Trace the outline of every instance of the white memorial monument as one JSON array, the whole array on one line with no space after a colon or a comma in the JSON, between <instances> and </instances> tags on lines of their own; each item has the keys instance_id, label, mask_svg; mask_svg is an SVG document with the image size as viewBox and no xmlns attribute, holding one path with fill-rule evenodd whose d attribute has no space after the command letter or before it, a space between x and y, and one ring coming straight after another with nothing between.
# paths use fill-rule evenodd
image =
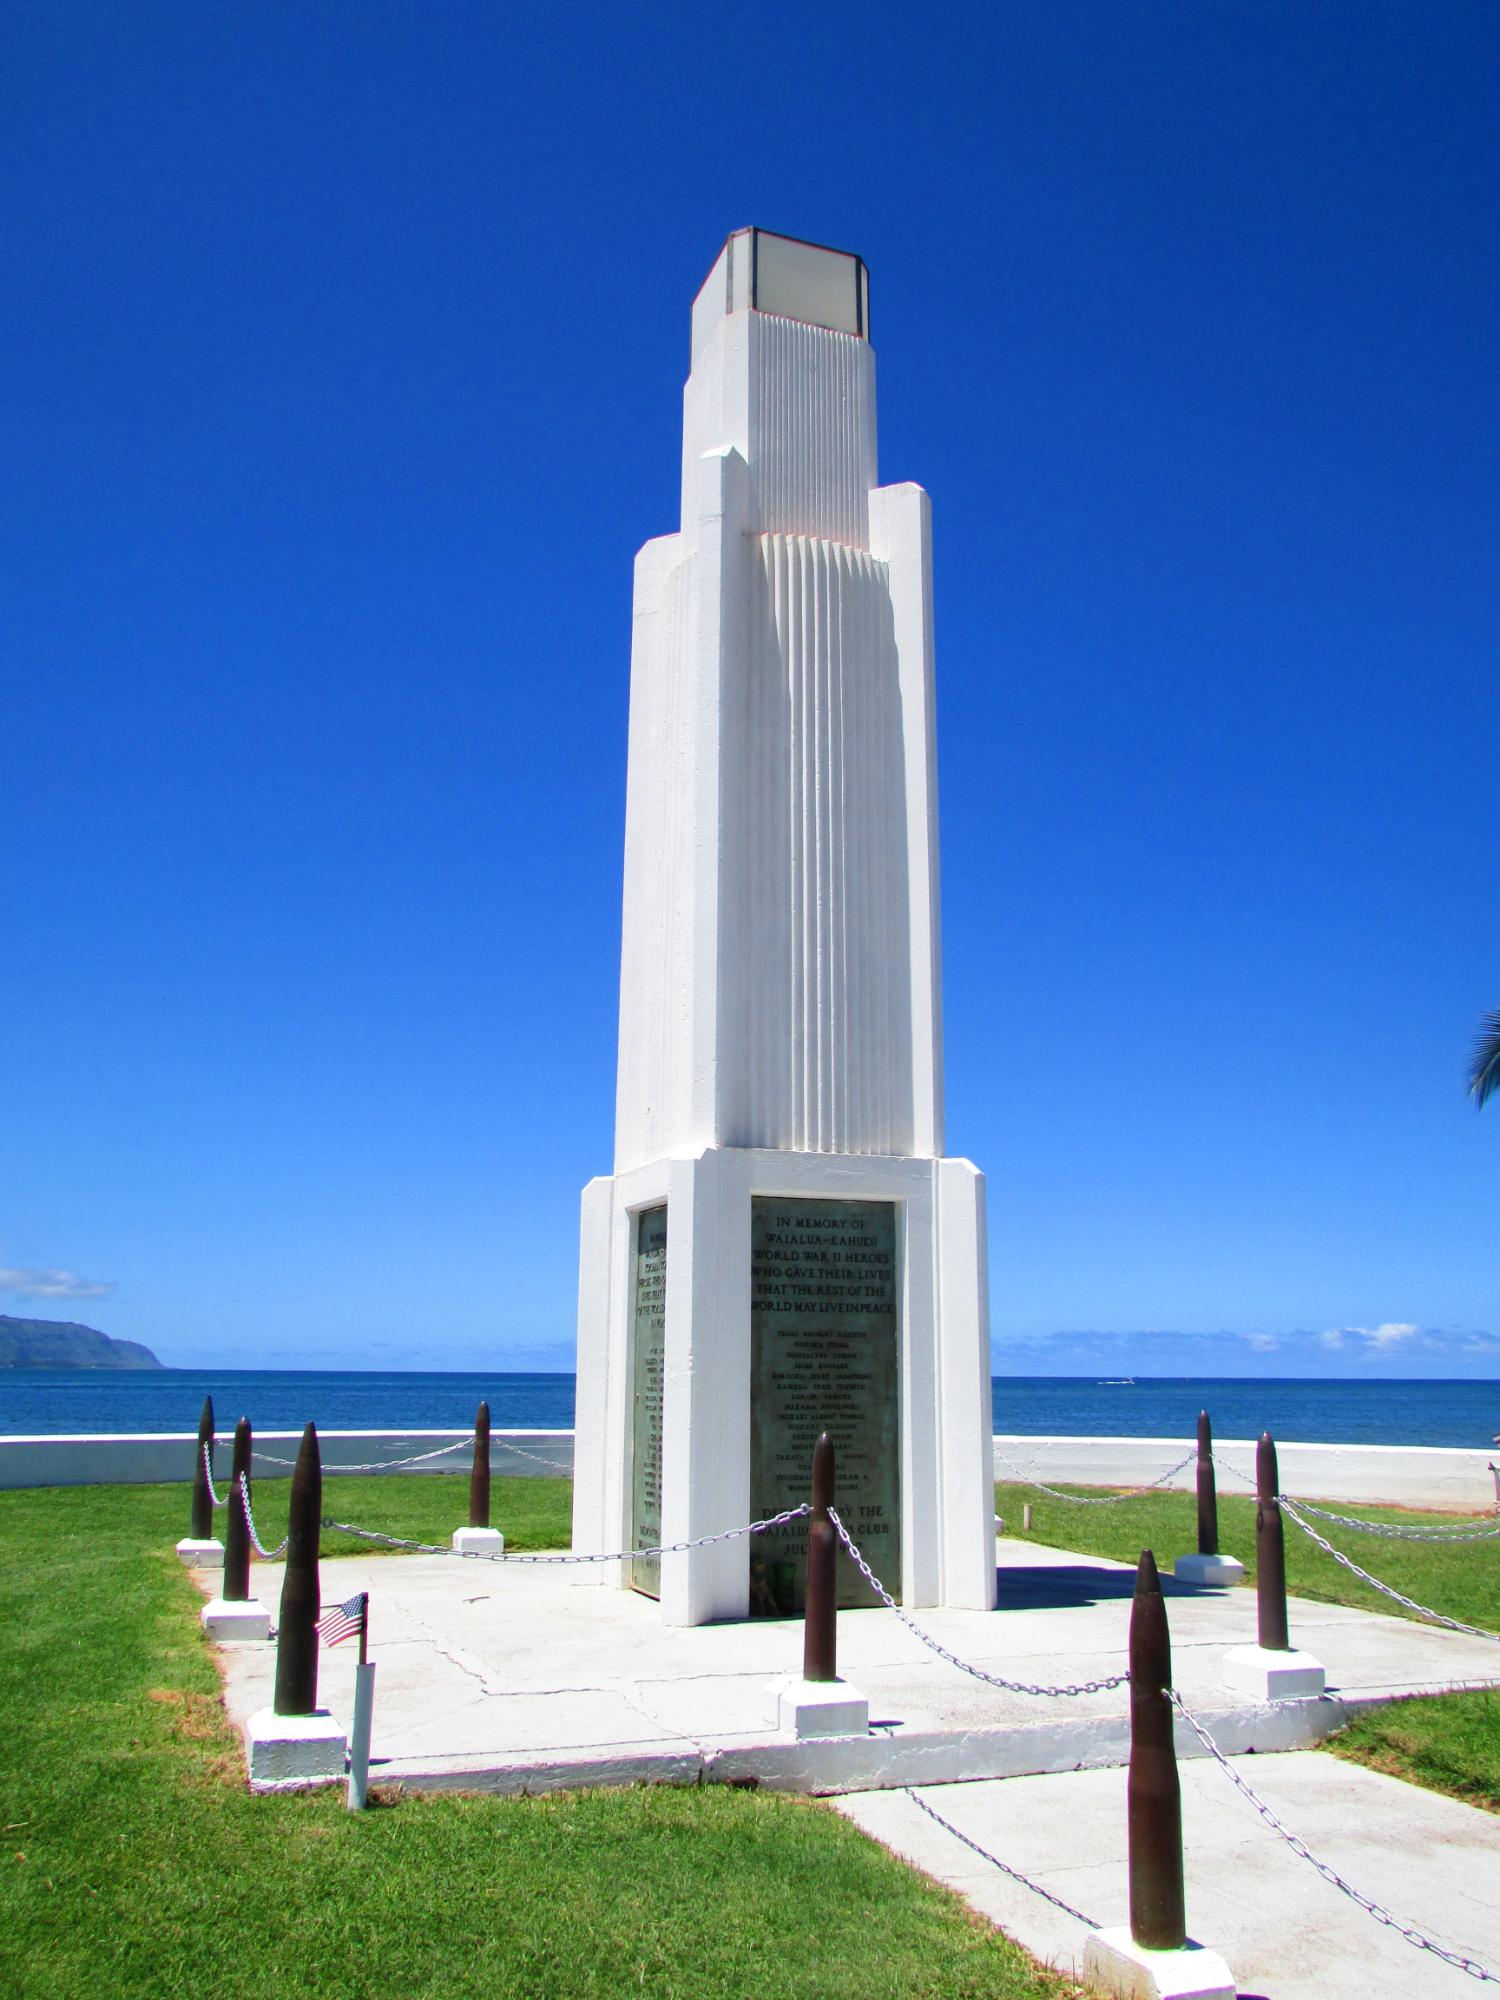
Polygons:
<instances>
[{"instance_id":1,"label":"white memorial monument","mask_svg":"<svg viewBox=\"0 0 1500 2000\"><path fill-rule=\"evenodd\" d=\"M814 1442L826 1427L838 1448L838 1508L879 1576L906 1606L992 1606L995 1578L984 1180L968 1161L944 1157L929 500L917 485L878 486L867 272L857 257L752 228L731 235L692 307L692 369L685 389L681 529L643 547L635 571L615 1164L583 1192L573 1548L587 1553L693 1540L805 1501ZM659 1597L664 1621L687 1624L800 1609L805 1521L600 1574ZM843 1562L840 1602L873 1602L852 1564Z\"/></svg>"}]
</instances>

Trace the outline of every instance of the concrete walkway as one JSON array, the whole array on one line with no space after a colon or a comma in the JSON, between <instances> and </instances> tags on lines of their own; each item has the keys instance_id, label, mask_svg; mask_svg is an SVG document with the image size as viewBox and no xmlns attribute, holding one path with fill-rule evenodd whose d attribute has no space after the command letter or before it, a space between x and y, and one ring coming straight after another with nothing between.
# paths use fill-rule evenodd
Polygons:
<instances>
[{"instance_id":1,"label":"concrete walkway","mask_svg":"<svg viewBox=\"0 0 1500 2000\"><path fill-rule=\"evenodd\" d=\"M839 1617L840 1670L871 1699L871 1735L800 1744L771 1726L765 1690L774 1678L800 1670L801 1623L763 1620L690 1629L663 1627L651 1600L600 1583L598 1568L501 1566L431 1555L327 1560L321 1569L324 1604L371 1591L371 1655L379 1662L372 1776L428 1789L543 1790L584 1784L748 1778L777 1787L829 1793L1119 1766L1129 1751L1123 1689L1063 1699L1005 1693L968 1677L930 1652L886 1610L846 1612ZM1227 1750L1282 1750L1312 1745L1346 1720L1353 1707L1401 1694L1500 1680L1500 1644L1345 1607L1292 1602L1292 1638L1328 1667L1329 1698L1261 1707L1221 1685L1223 1651L1254 1640L1253 1593L1186 1589L1167 1580L1176 1684ZM1105 1680L1124 1671L1132 1571L1120 1565L1004 1540L1000 1543L1001 1605L997 1612L922 1612L919 1623L963 1659L1012 1679L1049 1685ZM225 1648L228 1708L238 1724L271 1699L274 1647ZM346 1721L351 1709L352 1647L322 1655L322 1700ZM280 1594L280 1567L258 1564L254 1584L274 1616ZM1181 1754L1200 1748L1184 1729Z\"/></svg>"},{"instance_id":2,"label":"concrete walkway","mask_svg":"<svg viewBox=\"0 0 1500 2000\"><path fill-rule=\"evenodd\" d=\"M1480 1991L1478 1982L1378 1924L1320 1876L1265 1825L1214 1762L1201 1760L1181 1765L1189 1932L1226 1958L1243 2000L1371 2000L1371 1996L1440 2000ZM1500 1972L1500 1818L1314 1751L1239 1759L1245 1780L1311 1848L1360 1890L1443 1945ZM920 1794L952 1824L1097 1925L1118 1925L1127 1919L1125 1772L1097 1771L930 1788ZM987 1863L924 1814L905 1791L841 1797L837 1809L903 1857L946 1883L1045 1962L1079 1973L1086 1926Z\"/></svg>"}]
</instances>

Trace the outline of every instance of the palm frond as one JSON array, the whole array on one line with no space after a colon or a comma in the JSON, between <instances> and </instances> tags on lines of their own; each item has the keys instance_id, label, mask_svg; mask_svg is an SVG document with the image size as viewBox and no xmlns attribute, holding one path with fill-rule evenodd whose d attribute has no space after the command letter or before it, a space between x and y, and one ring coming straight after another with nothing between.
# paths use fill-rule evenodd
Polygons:
<instances>
[{"instance_id":1,"label":"palm frond","mask_svg":"<svg viewBox=\"0 0 1500 2000\"><path fill-rule=\"evenodd\" d=\"M1466 1086L1477 1108L1482 1107L1490 1096L1500 1089L1500 1009L1483 1015L1470 1060Z\"/></svg>"}]
</instances>

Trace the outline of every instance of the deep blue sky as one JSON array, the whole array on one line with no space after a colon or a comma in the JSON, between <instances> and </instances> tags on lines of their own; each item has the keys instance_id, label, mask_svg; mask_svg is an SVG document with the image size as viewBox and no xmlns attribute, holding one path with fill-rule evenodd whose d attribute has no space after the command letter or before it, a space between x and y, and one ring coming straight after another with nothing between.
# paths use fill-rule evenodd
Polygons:
<instances>
[{"instance_id":1,"label":"deep blue sky","mask_svg":"<svg viewBox=\"0 0 1500 2000\"><path fill-rule=\"evenodd\" d=\"M1480 1011L1500 1004L1495 762L1500 11L1478 5L1069 4L931 7L68 6L13 0L0 79L8 238L3 268L4 786L0 1022L0 1310L85 1319L181 1362L570 1366L579 1186L610 1163L631 557L674 523L689 302L727 230L751 222L861 250L871 266L884 478L921 480L935 497L950 1143L990 1174L994 1327L1006 1365L1500 1373L1500 1107L1475 1117L1460 1076ZM1181 1332L1183 1341L1045 1339L1062 1329Z\"/></svg>"}]
</instances>

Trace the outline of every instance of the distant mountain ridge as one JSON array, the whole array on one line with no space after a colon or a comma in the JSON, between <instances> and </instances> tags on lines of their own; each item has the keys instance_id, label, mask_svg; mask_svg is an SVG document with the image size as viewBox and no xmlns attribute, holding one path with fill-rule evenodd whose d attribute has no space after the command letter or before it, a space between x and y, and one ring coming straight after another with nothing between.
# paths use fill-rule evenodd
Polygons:
<instances>
[{"instance_id":1,"label":"distant mountain ridge","mask_svg":"<svg viewBox=\"0 0 1500 2000\"><path fill-rule=\"evenodd\" d=\"M160 1369L163 1365L150 1349L139 1343L117 1339L78 1323L19 1318L0 1314L0 1369L35 1368L109 1370Z\"/></svg>"}]
</instances>

